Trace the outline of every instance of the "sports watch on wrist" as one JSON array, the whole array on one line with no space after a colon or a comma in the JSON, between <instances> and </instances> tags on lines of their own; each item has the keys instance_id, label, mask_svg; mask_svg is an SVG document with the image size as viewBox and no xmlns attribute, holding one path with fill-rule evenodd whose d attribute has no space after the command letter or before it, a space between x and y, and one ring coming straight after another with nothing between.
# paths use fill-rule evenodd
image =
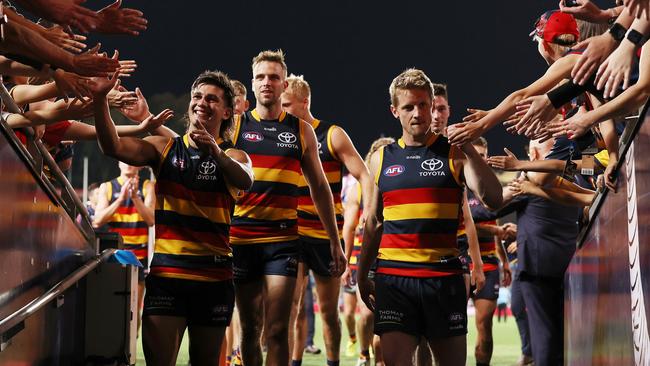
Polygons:
<instances>
[{"instance_id":1,"label":"sports watch on wrist","mask_svg":"<svg viewBox=\"0 0 650 366\"><path fill-rule=\"evenodd\" d=\"M632 43L636 46L639 46L644 38L643 34L642 34L634 29L630 29L627 34L626 38Z\"/></svg>"},{"instance_id":2,"label":"sports watch on wrist","mask_svg":"<svg viewBox=\"0 0 650 366\"><path fill-rule=\"evenodd\" d=\"M627 33L627 29L620 24L615 22L609 30L609 33L615 41L620 42L625 36L626 31Z\"/></svg>"}]
</instances>

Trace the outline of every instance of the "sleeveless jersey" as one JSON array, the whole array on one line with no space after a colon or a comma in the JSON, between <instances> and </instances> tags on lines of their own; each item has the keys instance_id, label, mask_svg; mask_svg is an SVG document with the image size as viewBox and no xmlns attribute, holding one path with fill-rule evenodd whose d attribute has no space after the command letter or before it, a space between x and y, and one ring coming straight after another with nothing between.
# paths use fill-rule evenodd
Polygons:
<instances>
[{"instance_id":1,"label":"sleeveless jersey","mask_svg":"<svg viewBox=\"0 0 650 366\"><path fill-rule=\"evenodd\" d=\"M409 277L429 277L442 276L463 272L456 237L461 209L463 188L453 164L451 146L443 135L433 135L425 146L406 146L402 140L384 147L380 151L381 162L375 178L383 204L383 231L377 261L377 273Z\"/></svg>"},{"instance_id":2,"label":"sleeveless jersey","mask_svg":"<svg viewBox=\"0 0 650 366\"><path fill-rule=\"evenodd\" d=\"M481 234L481 230L477 230L479 246L482 260L484 264L483 268L484 272L498 270L498 265L499 261L496 255L496 243L494 235L486 234ZM473 192L468 190L468 202L471 211L476 210L477 207L482 206L482 203L474 196ZM488 221L476 222L477 227L481 224L493 225L497 225L496 220L490 220Z\"/></svg>"},{"instance_id":3,"label":"sleeveless jersey","mask_svg":"<svg viewBox=\"0 0 650 366\"><path fill-rule=\"evenodd\" d=\"M358 261L360 254L363 240L364 226L360 221L355 229L355 233L353 246L352 251L349 262L350 269L354 270L358 270ZM358 217L360 218L363 217L363 203L362 192L361 188L360 183L356 182L355 188L357 191L357 203L359 207Z\"/></svg>"},{"instance_id":4,"label":"sleeveless jersey","mask_svg":"<svg viewBox=\"0 0 650 366\"><path fill-rule=\"evenodd\" d=\"M343 210L341 202L342 178L343 174L343 166L336 156L331 141L331 137L334 130L337 126L324 121L314 120L313 125L317 138L319 157L333 196L334 202L334 206L339 235L342 235L343 218L342 214ZM310 190L303 176L301 175L299 184L298 211L298 231L300 236L317 239L330 240L316 210L310 194Z\"/></svg>"},{"instance_id":5,"label":"sleeveless jersey","mask_svg":"<svg viewBox=\"0 0 650 366\"><path fill-rule=\"evenodd\" d=\"M301 172L301 162L304 149L303 133L301 120L284 112L275 120L262 120L257 111L245 112L245 114L235 121L235 130L234 143L237 148L247 152L252 162L255 180L251 189L240 196L235 207L233 222L231 228L231 243L235 245L284 242L298 239L297 223L298 185Z\"/></svg>"},{"instance_id":6,"label":"sleeveless jersey","mask_svg":"<svg viewBox=\"0 0 650 366\"><path fill-rule=\"evenodd\" d=\"M148 231L149 227L142 217L137 211L134 203L130 196L120 205L107 224L109 230L120 234L123 239L124 249L131 251L140 260L146 260L148 255ZM120 176L108 182L107 196L110 205L119 198L124 181ZM147 181L145 181L139 188L137 194L144 201L144 192L143 188Z\"/></svg>"},{"instance_id":7,"label":"sleeveless jersey","mask_svg":"<svg viewBox=\"0 0 650 366\"><path fill-rule=\"evenodd\" d=\"M232 253L229 243L229 228L236 192L226 182L220 168L211 156L207 156L197 149L190 146L188 135L170 140L164 150L157 176L156 189L155 231L156 235L154 255L151 266L151 275L201 281L217 281L232 279ZM225 151L233 146L228 142L224 142L218 139L219 146Z\"/></svg>"}]
</instances>

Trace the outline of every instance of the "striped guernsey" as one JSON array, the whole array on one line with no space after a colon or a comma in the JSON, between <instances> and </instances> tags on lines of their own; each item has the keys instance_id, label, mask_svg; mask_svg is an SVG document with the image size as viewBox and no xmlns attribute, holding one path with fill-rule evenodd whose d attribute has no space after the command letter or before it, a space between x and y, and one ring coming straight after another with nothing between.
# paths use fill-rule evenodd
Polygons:
<instances>
[{"instance_id":1,"label":"striped guernsey","mask_svg":"<svg viewBox=\"0 0 650 366\"><path fill-rule=\"evenodd\" d=\"M244 114L235 124L234 144L237 148L247 152L252 162L255 180L250 190L244 193L237 201L231 231L231 244L237 245L284 242L298 239L297 221L298 187L301 171L301 162L304 150L303 134L301 120L284 112L275 120L262 120L257 111L253 110Z\"/></svg>"},{"instance_id":2,"label":"striped guernsey","mask_svg":"<svg viewBox=\"0 0 650 366\"><path fill-rule=\"evenodd\" d=\"M155 230L156 234L155 247L151 268L151 275L201 281L220 281L232 278L232 253L229 243L229 228L234 202L235 191L226 182L222 173L213 158L190 146L188 135L170 140L163 152L157 176L156 191ZM219 146L225 151L233 146L229 143L218 140Z\"/></svg>"},{"instance_id":3,"label":"striped guernsey","mask_svg":"<svg viewBox=\"0 0 650 366\"><path fill-rule=\"evenodd\" d=\"M381 163L375 178L383 204L383 233L380 244L376 272L391 275L411 277L428 277L443 276L461 272L462 270L456 238L460 217L463 188L453 164L451 146L445 137L440 135L432 135L424 146L406 146L402 139L379 150Z\"/></svg>"},{"instance_id":4,"label":"striped guernsey","mask_svg":"<svg viewBox=\"0 0 650 366\"><path fill-rule=\"evenodd\" d=\"M124 249L131 251L139 260L143 261L147 260L148 252L148 226L141 215L137 211L134 203L130 196L117 208L107 225L109 230L120 234L123 239ZM110 205L119 198L124 181L124 177L118 177L108 183L107 197ZM148 185L146 180L139 189L137 193L139 197L143 200L146 193L143 188Z\"/></svg>"},{"instance_id":5,"label":"striped guernsey","mask_svg":"<svg viewBox=\"0 0 650 366\"><path fill-rule=\"evenodd\" d=\"M343 218L342 213L343 211L341 202L342 176L343 165L338 159L333 149L331 138L336 125L315 119L312 123L317 139L319 156L334 199L334 205L339 235L342 235ZM310 194L310 190L303 176L301 176L299 186L298 209L298 231L300 236L317 239L330 240L316 210Z\"/></svg>"}]
</instances>

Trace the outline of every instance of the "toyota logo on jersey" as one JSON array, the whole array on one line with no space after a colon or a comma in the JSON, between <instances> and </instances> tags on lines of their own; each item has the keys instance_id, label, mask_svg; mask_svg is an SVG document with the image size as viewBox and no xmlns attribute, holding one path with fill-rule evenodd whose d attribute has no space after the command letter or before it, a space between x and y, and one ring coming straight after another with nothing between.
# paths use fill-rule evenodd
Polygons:
<instances>
[{"instance_id":1,"label":"toyota logo on jersey","mask_svg":"<svg viewBox=\"0 0 650 366\"><path fill-rule=\"evenodd\" d=\"M436 171L443 167L443 162L440 160L435 158L431 158L426 160L421 163L421 168L427 171Z\"/></svg>"},{"instance_id":2,"label":"toyota logo on jersey","mask_svg":"<svg viewBox=\"0 0 650 366\"><path fill-rule=\"evenodd\" d=\"M425 160L421 163L421 167L424 171L419 171L419 176L446 176L445 172L440 170L444 165L442 160L435 158L432 158Z\"/></svg>"},{"instance_id":3,"label":"toyota logo on jersey","mask_svg":"<svg viewBox=\"0 0 650 366\"><path fill-rule=\"evenodd\" d=\"M263 135L257 132L243 132L242 136L245 140L253 142L259 142L263 140L264 139Z\"/></svg>"},{"instance_id":4,"label":"toyota logo on jersey","mask_svg":"<svg viewBox=\"0 0 650 366\"><path fill-rule=\"evenodd\" d=\"M210 161L205 161L200 164L199 171L202 174L212 174L215 172L216 168L216 164Z\"/></svg>"},{"instance_id":5,"label":"toyota logo on jersey","mask_svg":"<svg viewBox=\"0 0 650 366\"><path fill-rule=\"evenodd\" d=\"M297 137L292 133L288 132L283 132L278 135L278 138L281 142L286 143L293 143L297 141Z\"/></svg>"},{"instance_id":6,"label":"toyota logo on jersey","mask_svg":"<svg viewBox=\"0 0 650 366\"><path fill-rule=\"evenodd\" d=\"M405 171L405 167L402 165L391 165L384 170L384 175L390 177L396 176L401 174Z\"/></svg>"}]
</instances>

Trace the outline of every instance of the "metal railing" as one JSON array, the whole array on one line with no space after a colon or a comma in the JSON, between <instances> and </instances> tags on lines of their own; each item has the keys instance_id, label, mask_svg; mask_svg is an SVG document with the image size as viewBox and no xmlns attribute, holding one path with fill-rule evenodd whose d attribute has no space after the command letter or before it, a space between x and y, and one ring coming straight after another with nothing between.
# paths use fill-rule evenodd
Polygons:
<instances>
[{"instance_id":1,"label":"metal railing","mask_svg":"<svg viewBox=\"0 0 650 366\"><path fill-rule=\"evenodd\" d=\"M24 328L23 324L25 320L49 303L58 298L69 288L87 275L91 271L95 269L98 265L108 260L118 249L106 249L98 256L90 260L66 277L43 294L18 310L0 321L0 337L3 343L14 334Z\"/></svg>"},{"instance_id":2,"label":"metal railing","mask_svg":"<svg viewBox=\"0 0 650 366\"><path fill-rule=\"evenodd\" d=\"M626 126L624 131L619 140L619 158L616 164L614 171L616 177L626 159L625 158L628 151L634 139L637 135L641 126L650 107L650 101L648 101L638 116L626 117ZM597 193L589 209L589 215L587 224L583 226L581 231L578 236L577 247L582 248L584 241L590 230L595 218L598 214L606 198L610 191L607 189L600 189Z\"/></svg>"},{"instance_id":3,"label":"metal railing","mask_svg":"<svg viewBox=\"0 0 650 366\"><path fill-rule=\"evenodd\" d=\"M67 179L41 141L34 139L34 134L31 128L21 129L27 137L27 145L23 145L3 118L0 118L0 129L5 136L12 144L18 155L31 171L37 181L53 202L64 208L67 213L77 225L88 241L94 243L95 239L94 232L90 218L86 208ZM5 86L0 81L0 99L5 110L11 113L21 113L20 109L11 97ZM44 169L46 165L52 177L47 176ZM52 178L61 188L60 192L51 180Z\"/></svg>"}]
</instances>

